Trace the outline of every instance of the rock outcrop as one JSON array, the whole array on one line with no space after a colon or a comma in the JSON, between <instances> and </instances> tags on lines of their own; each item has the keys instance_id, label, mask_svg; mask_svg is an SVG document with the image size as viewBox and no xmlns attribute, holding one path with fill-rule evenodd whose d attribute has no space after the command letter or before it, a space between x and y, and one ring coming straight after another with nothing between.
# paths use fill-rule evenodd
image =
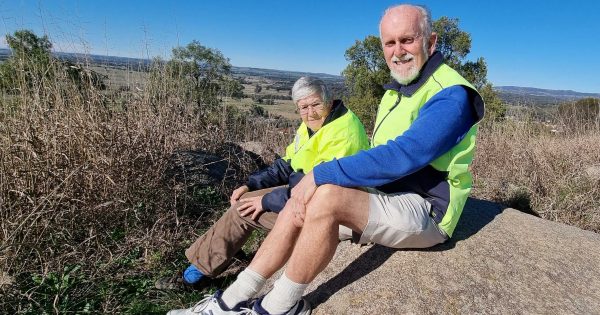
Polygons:
<instances>
[{"instance_id":1,"label":"rock outcrop","mask_svg":"<svg viewBox=\"0 0 600 315\"><path fill-rule=\"evenodd\" d=\"M562 224L549 221L486 201L470 199L452 240L444 244L425 250L394 250L378 246L360 246L345 242L341 243L333 260L309 287L305 295L315 309L313 314L564 314L600 314L600 235Z\"/></svg>"},{"instance_id":2,"label":"rock outcrop","mask_svg":"<svg viewBox=\"0 0 600 315\"><path fill-rule=\"evenodd\" d=\"M190 150L174 152L167 162L165 173L165 180L180 190L209 187L223 187L224 194L229 194L233 188L235 188L246 181L248 176L252 173L267 166L260 154L255 153L243 147L245 144L226 143L217 150L210 152L203 150ZM251 149L256 149L257 145L246 145Z\"/></svg>"}]
</instances>

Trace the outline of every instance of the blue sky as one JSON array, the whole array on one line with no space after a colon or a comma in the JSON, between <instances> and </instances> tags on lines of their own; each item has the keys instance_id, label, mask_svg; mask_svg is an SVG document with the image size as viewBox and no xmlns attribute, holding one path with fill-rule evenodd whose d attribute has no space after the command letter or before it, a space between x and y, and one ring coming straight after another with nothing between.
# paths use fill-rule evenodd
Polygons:
<instances>
[{"instance_id":1,"label":"blue sky","mask_svg":"<svg viewBox=\"0 0 600 315\"><path fill-rule=\"evenodd\" d=\"M278 0L234 1L223 0L211 1L147 1L0 0L0 34L10 33L22 28L31 29L39 35L46 34L50 37L56 51L71 51L142 58L157 56L168 57L172 47L186 44L195 39L205 46L218 49L236 66L242 66L336 74L340 74L347 64L344 55L345 50L368 35L378 35L378 21L384 9L398 2L357 0L335 1L318 0L295 1ZM460 19L460 28L471 34L472 48L468 58L484 57L488 64L488 79L495 85L512 85L600 93L600 63L597 58L600 48L600 1L591 0L570 2L549 0L489 1L456 1L439 0L418 2L430 7L434 19L444 16ZM2 37L0 47L7 47Z\"/></svg>"}]
</instances>

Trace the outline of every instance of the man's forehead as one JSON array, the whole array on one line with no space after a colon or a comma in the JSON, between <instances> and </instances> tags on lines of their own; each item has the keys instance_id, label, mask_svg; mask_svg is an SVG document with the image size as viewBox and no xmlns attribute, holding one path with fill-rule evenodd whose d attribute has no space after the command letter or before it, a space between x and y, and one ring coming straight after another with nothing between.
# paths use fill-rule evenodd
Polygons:
<instances>
[{"instance_id":1,"label":"man's forehead","mask_svg":"<svg viewBox=\"0 0 600 315\"><path fill-rule=\"evenodd\" d=\"M420 31L420 23L421 13L417 8L406 6L408 7L398 7L390 9L386 13L382 18L380 24L380 31L382 34L388 32L392 32L396 33L401 31L416 32Z\"/></svg>"}]
</instances>

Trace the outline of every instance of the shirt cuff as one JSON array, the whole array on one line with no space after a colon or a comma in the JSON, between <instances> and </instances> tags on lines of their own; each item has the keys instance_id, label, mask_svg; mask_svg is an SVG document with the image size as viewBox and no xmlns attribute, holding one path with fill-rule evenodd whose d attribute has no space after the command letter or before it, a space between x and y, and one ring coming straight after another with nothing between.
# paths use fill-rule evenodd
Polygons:
<instances>
[{"instance_id":1,"label":"shirt cuff","mask_svg":"<svg viewBox=\"0 0 600 315\"><path fill-rule=\"evenodd\" d=\"M313 168L313 173L315 184L318 186L325 184L336 184L336 174L338 170L338 163L337 159L332 159L334 160L328 162L322 163L318 165Z\"/></svg>"}]
</instances>

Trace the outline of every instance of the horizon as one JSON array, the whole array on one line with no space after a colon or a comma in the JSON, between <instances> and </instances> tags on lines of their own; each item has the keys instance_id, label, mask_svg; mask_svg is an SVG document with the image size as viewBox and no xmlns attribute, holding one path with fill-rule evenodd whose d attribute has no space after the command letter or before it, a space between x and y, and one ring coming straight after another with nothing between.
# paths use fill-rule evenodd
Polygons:
<instances>
[{"instance_id":1,"label":"horizon","mask_svg":"<svg viewBox=\"0 0 600 315\"><path fill-rule=\"evenodd\" d=\"M582 94L592 94L596 96L600 96L600 92L584 92L575 90L567 89L549 89L532 86L501 85L494 85L493 88L517 88L534 89L546 91L563 92L572 92ZM306 73L318 75L322 75L333 76L338 77L343 79L342 75L318 72L312 72L291 70L281 69L263 68L250 66L236 65L230 65L236 68L245 68L263 70L276 71L296 73ZM78 53L58 51L52 51L52 53L71 54L89 56L112 58L122 58L129 59L137 61L150 61L153 59L149 59L130 57L123 56L105 55L89 54L83 53ZM4 48L0 47L0 50L10 50L10 48Z\"/></svg>"},{"instance_id":2,"label":"horizon","mask_svg":"<svg viewBox=\"0 0 600 315\"><path fill-rule=\"evenodd\" d=\"M342 7L333 3L308 0L301 5L271 1L253 2L235 1L224 3L203 2L185 3L170 2L153 5L138 1L104 1L100 7L94 3L69 0L42 2L34 0L3 1L0 11L0 34L10 34L19 29L30 29L39 36L48 35L56 52L79 53L128 58L149 59L154 57L169 58L172 48L185 45L196 39L204 46L219 50L235 66L296 72L319 73L339 76L347 64L343 53L357 41L369 35L378 36L378 23L383 11L397 1L380 0L366 4L358 0L348 0ZM495 86L509 86L532 87L551 90L569 90L584 93L599 93L600 83L594 74L600 71L600 63L591 62L590 58L600 50L600 43L589 39L588 34L600 33L600 29L591 12L600 12L600 3L591 0L579 2L576 6L566 6L560 1L529 1L525 4L515 0L501 3L485 3L470 0L459 3L445 3L425 1L435 20L443 16L459 19L459 28L471 35L471 50L466 59L473 60L483 56L488 66L487 80ZM2 35L0 47L7 48L6 41Z\"/></svg>"}]
</instances>

